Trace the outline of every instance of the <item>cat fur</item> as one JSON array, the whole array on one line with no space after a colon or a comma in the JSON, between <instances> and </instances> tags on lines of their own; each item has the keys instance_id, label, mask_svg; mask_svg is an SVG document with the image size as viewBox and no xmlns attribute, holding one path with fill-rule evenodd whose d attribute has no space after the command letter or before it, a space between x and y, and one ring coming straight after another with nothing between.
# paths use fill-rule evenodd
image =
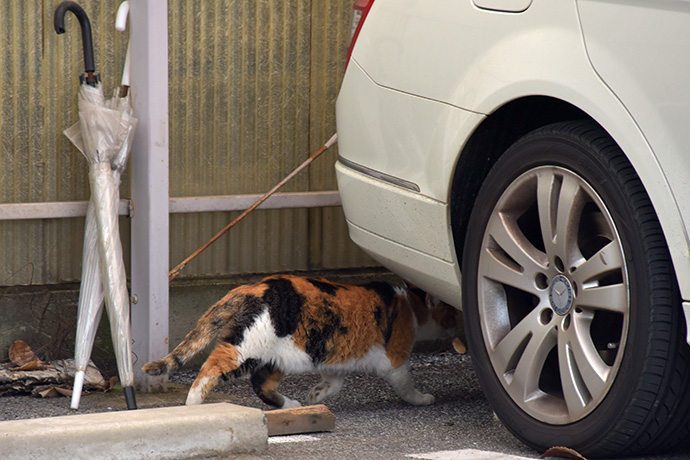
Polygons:
<instances>
[{"instance_id":1,"label":"cat fur","mask_svg":"<svg viewBox=\"0 0 690 460\"><path fill-rule=\"evenodd\" d=\"M142 370L150 375L161 375L179 368L218 337L218 343L203 365L188 394L186 404L200 404L221 377L227 374L239 375L249 371L254 392L267 404L283 408L300 406L299 402L281 395L277 389L283 375L319 371L323 379L307 395L306 404L315 404L339 392L343 384L344 374L354 371L372 372L384 378L402 399L413 405L428 405L434 402L434 396L419 392L414 387L408 365L408 360L415 340L452 336L455 331L455 310L418 289L393 286L387 283L375 282L360 286L345 285L321 279L278 274L255 284L237 287L209 309L199 320L196 326L176 348L163 359L145 364Z\"/></svg>"}]
</instances>

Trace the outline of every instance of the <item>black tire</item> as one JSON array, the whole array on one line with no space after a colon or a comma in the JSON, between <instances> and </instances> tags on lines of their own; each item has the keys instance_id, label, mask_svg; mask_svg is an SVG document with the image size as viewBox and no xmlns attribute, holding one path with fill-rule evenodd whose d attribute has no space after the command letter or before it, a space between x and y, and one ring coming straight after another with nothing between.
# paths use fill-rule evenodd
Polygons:
<instances>
[{"instance_id":1,"label":"black tire","mask_svg":"<svg viewBox=\"0 0 690 460\"><path fill-rule=\"evenodd\" d=\"M541 452L555 445L565 445L589 457L624 455L668 449L686 436L689 370L680 297L665 239L645 189L622 151L598 125L585 120L548 125L523 137L505 152L490 172L479 193L469 223L463 254L463 308L470 351L480 383L499 418L515 436ZM608 304L604 290L612 292Z\"/></svg>"}]
</instances>

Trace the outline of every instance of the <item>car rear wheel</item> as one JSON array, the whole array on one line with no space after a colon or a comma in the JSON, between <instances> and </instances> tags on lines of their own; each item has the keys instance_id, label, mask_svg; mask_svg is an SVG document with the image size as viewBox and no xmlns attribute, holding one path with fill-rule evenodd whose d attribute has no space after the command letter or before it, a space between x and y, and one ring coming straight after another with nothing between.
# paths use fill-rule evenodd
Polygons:
<instances>
[{"instance_id":1,"label":"car rear wheel","mask_svg":"<svg viewBox=\"0 0 690 460\"><path fill-rule=\"evenodd\" d=\"M619 148L607 134L592 122L578 121L551 125L526 135L507 150L492 169L480 191L471 216L463 254L463 302L469 345L477 375L498 417L520 439L539 450L563 444L589 456L608 456L666 448L685 436L686 428L681 422L688 403L688 348L684 340L680 301L667 247L652 205L638 177Z\"/></svg>"}]
</instances>

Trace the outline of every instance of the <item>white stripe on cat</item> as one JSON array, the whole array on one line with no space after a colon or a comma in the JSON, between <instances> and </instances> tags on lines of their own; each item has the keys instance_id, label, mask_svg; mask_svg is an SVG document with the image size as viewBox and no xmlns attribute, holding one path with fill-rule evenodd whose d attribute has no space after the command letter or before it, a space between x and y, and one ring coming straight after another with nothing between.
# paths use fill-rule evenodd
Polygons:
<instances>
[{"instance_id":1,"label":"white stripe on cat","mask_svg":"<svg viewBox=\"0 0 690 460\"><path fill-rule=\"evenodd\" d=\"M280 338L276 336L268 310L265 310L245 332L243 342L236 347L243 361L252 358L260 358L265 362L272 362L285 373L303 373L314 369L308 354L294 346L292 336Z\"/></svg>"},{"instance_id":2,"label":"white stripe on cat","mask_svg":"<svg viewBox=\"0 0 690 460\"><path fill-rule=\"evenodd\" d=\"M242 343L236 347L243 361L260 356L264 362L269 361L273 363L286 374L296 374L308 372L327 370L333 372L346 372L361 371L374 372L380 375L387 374L392 368L385 350L382 346L373 346L364 357L357 359L352 359L344 363L329 365L319 365L315 368L309 355L304 351L294 346L292 336L280 338L276 336L268 310L265 310L245 332Z\"/></svg>"},{"instance_id":3,"label":"white stripe on cat","mask_svg":"<svg viewBox=\"0 0 690 460\"><path fill-rule=\"evenodd\" d=\"M320 371L327 371L335 373L361 371L374 372L380 375L389 372L392 368L390 361L386 355L385 349L378 344L377 346L372 346L364 357L357 359L351 359L344 363L328 365L320 365L316 368Z\"/></svg>"},{"instance_id":4,"label":"white stripe on cat","mask_svg":"<svg viewBox=\"0 0 690 460\"><path fill-rule=\"evenodd\" d=\"M205 377L199 381L197 385L191 388L188 394L185 405L192 405L201 404L203 400L202 395L202 390L207 383L210 379L209 377Z\"/></svg>"}]
</instances>

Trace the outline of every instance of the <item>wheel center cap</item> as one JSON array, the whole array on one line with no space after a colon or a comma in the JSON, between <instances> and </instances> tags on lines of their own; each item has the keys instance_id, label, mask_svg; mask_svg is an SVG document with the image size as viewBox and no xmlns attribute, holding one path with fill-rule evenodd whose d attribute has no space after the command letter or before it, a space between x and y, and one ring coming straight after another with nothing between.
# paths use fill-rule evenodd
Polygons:
<instances>
[{"instance_id":1,"label":"wheel center cap","mask_svg":"<svg viewBox=\"0 0 690 460\"><path fill-rule=\"evenodd\" d=\"M552 281L549 290L549 296L550 304L557 315L564 316L571 310L573 303L573 288L571 283L568 278L562 275L557 275Z\"/></svg>"}]
</instances>

